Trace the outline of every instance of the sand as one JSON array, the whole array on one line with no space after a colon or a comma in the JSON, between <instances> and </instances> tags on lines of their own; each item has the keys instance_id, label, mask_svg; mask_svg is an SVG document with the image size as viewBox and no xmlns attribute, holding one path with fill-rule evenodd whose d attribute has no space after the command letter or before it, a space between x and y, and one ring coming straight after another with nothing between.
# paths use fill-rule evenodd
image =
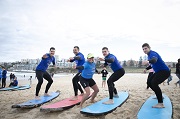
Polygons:
<instances>
[{"instance_id":1,"label":"sand","mask_svg":"<svg viewBox=\"0 0 180 119\"><path fill-rule=\"evenodd\" d=\"M116 86L118 91L129 91L130 95L129 99L120 107L119 107L114 111L113 112L103 116L97 116L99 117L91 116L86 116L82 114L80 114L80 109L78 106L74 106L73 108L66 110L58 112L53 112L49 113L45 112L40 112L40 108L39 107L31 109L20 109L12 108L10 107L14 104L21 103L30 99L34 98L35 88L37 83L37 79L33 79L32 86L31 88L27 90L15 91L6 91L0 92L0 119L15 119L13 118L20 119L90 119L127 119L136 119L137 114L139 109L148 97L154 94L150 89L146 91L146 79L148 74L125 74L122 78L115 83ZM69 76L65 76L57 78L57 77L53 79L54 81L49 91L50 92L58 90L62 91L61 92L60 96L55 99L47 104L53 103L63 99L66 98L73 96L72 79L73 75L67 75ZM169 86L166 82L165 85L160 85L162 92L169 96L172 101L173 105L173 118L176 119L180 119L180 88L175 86L174 83L179 79L174 75L176 74L172 74L173 78ZM107 86L106 88L102 88L101 85L101 75L96 74L95 73L94 78L100 90L96 99L96 101L100 100L107 96L108 96ZM46 82L45 79L40 92L40 95L43 95L47 81ZM29 80L22 80L18 83L21 85L25 84L29 84ZM83 107L90 105L89 101L88 100L84 103Z\"/></svg>"}]
</instances>

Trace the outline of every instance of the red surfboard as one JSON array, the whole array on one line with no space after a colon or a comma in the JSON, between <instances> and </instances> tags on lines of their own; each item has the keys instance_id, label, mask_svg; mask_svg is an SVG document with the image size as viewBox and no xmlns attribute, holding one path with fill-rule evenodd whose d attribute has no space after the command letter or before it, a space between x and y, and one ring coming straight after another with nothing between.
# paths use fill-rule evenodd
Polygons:
<instances>
[{"instance_id":1,"label":"red surfboard","mask_svg":"<svg viewBox=\"0 0 180 119\"><path fill-rule=\"evenodd\" d=\"M76 105L79 105L81 101L82 97L81 95L78 95L78 100L69 100L73 98L73 97L65 99L55 103L47 105L45 105L41 107L40 106L40 111L48 112L55 111L60 111L71 108ZM91 97L90 95L89 98Z\"/></svg>"}]
</instances>

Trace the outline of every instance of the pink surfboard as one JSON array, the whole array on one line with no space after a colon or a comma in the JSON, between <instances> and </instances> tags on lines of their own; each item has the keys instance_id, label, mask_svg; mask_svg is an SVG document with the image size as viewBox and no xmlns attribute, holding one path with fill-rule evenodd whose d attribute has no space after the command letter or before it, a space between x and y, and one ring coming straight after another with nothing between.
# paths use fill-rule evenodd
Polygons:
<instances>
[{"instance_id":1,"label":"pink surfboard","mask_svg":"<svg viewBox=\"0 0 180 119\"><path fill-rule=\"evenodd\" d=\"M82 97L81 95L78 95L78 100L69 100L73 98L72 97L70 98L65 99L55 103L47 105L45 105L41 107L40 106L40 111L48 112L55 111L60 111L71 108L76 105L79 105L81 101Z\"/></svg>"}]
</instances>

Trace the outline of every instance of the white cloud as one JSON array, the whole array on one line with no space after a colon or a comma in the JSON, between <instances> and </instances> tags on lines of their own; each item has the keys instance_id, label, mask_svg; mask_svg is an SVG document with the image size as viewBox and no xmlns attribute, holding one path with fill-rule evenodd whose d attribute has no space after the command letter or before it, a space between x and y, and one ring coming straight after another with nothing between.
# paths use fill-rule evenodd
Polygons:
<instances>
[{"instance_id":1,"label":"white cloud","mask_svg":"<svg viewBox=\"0 0 180 119\"><path fill-rule=\"evenodd\" d=\"M43 0L35 1L22 0L14 1L4 0L0 2L0 45L1 49L0 56L0 61L8 60L11 61L27 58L35 58L39 57L44 53L48 51L51 46L56 47L57 51L56 53L60 55L60 57L66 58L73 55L72 52L73 45L78 45L81 47L81 51L85 53L94 52L95 55L101 55L101 48L104 46L108 46L112 53L116 54L120 60L133 58L138 60L140 55L144 55L141 49L142 43L147 42L151 45L151 47L160 52L164 59L168 61L175 61L179 56L175 53L180 51L180 48L178 44L180 37L179 31L180 31L180 0L135 0L85 0ZM14 58L10 57L14 54ZM168 57L169 55L173 57Z\"/></svg>"}]
</instances>

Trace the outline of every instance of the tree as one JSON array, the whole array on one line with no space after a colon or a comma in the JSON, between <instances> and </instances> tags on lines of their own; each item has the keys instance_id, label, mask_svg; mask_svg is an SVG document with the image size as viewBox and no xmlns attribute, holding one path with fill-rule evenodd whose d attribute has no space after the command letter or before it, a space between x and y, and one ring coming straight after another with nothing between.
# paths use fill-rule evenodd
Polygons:
<instances>
[{"instance_id":1,"label":"tree","mask_svg":"<svg viewBox=\"0 0 180 119\"><path fill-rule=\"evenodd\" d=\"M125 59L123 62L123 67L126 67L127 66L126 61Z\"/></svg>"},{"instance_id":2,"label":"tree","mask_svg":"<svg viewBox=\"0 0 180 119\"><path fill-rule=\"evenodd\" d=\"M142 65L142 59L143 61L142 56L140 56L138 66L140 69Z\"/></svg>"},{"instance_id":3,"label":"tree","mask_svg":"<svg viewBox=\"0 0 180 119\"><path fill-rule=\"evenodd\" d=\"M134 67L134 63L132 59L130 61L130 66L133 67Z\"/></svg>"}]
</instances>

